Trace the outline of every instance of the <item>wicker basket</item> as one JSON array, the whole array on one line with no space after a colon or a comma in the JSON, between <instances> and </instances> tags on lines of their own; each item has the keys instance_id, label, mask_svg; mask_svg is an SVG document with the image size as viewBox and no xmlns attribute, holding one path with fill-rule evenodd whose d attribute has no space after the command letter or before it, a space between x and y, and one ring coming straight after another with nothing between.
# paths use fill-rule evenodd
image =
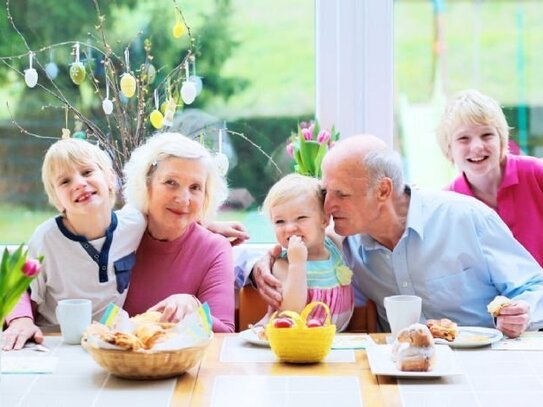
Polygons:
<instances>
[{"instance_id":1,"label":"wicker basket","mask_svg":"<svg viewBox=\"0 0 543 407\"><path fill-rule=\"evenodd\" d=\"M122 378L142 380L151 379L162 379L177 376L182 374L187 370L196 365L202 358L207 347L211 341L210 339L199 346L170 351L145 352L105 349L94 347L83 340L82 345L100 366L112 374Z\"/></svg>"},{"instance_id":2,"label":"wicker basket","mask_svg":"<svg viewBox=\"0 0 543 407\"><path fill-rule=\"evenodd\" d=\"M330 312L328 306L321 302L312 302L306 306L300 315L294 312L288 311L273 314L266 328L266 331L272 351L281 361L293 363L314 363L322 361L328 354L331 349L336 330L336 326L330 323ZM326 319L323 327L314 327L310 328L306 326L307 319L311 312L316 306L323 306L326 311ZM287 328L278 328L274 327L274 322L276 318L287 316L294 321L294 326Z\"/></svg>"}]
</instances>

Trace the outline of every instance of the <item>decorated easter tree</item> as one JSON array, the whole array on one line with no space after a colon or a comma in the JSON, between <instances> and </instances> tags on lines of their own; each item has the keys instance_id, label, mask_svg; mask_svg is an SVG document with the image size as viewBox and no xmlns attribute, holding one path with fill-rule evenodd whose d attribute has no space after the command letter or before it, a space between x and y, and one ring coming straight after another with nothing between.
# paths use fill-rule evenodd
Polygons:
<instances>
[{"instance_id":1,"label":"decorated easter tree","mask_svg":"<svg viewBox=\"0 0 543 407\"><path fill-rule=\"evenodd\" d=\"M85 41L75 39L37 47L34 42L28 42L12 13L12 6L16 8L20 4L6 0L6 17L11 27L25 47L22 53L0 58L1 63L23 78L31 93L40 88L53 102L43 107L62 109L64 118L57 137L46 136L29 131L17 121L9 105L8 109L14 124L25 134L40 138L82 138L97 142L111 156L117 176L122 180L122 168L133 149L142 144L151 133L168 130L174 123L174 114L185 105L191 105L199 97L203 87L202 78L196 74L196 60L205 52L193 35L190 27L177 0L164 1L164 13L168 18L169 24L166 28L171 39L180 43L175 64L172 68L156 66L152 38L145 38L143 31L135 32L133 37L123 45L110 40L106 14L102 11L99 0L92 0L96 18L93 31ZM53 52L61 53L68 48L70 52L69 68L59 67L52 59ZM83 96L74 101L74 87L83 95L93 100L92 104L99 106L93 110L86 108L82 102ZM227 77L223 82L228 84L227 97L243 84ZM229 1L217 1L217 13L225 15ZM229 164L219 145L217 154L225 172ZM202 133L194 136L205 137L206 128L202 128ZM244 135L229 131L249 141ZM210 27L219 17L210 20ZM110 6L107 1L105 5L109 10ZM68 123L75 122L73 127ZM131 4L131 0L123 1Z\"/></svg>"}]
</instances>

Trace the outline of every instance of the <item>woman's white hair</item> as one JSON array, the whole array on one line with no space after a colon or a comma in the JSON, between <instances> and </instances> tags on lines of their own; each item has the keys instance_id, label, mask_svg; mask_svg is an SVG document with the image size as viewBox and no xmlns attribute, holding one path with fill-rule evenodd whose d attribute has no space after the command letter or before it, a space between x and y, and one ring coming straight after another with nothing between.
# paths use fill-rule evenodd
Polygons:
<instances>
[{"instance_id":1,"label":"woman's white hair","mask_svg":"<svg viewBox=\"0 0 543 407\"><path fill-rule=\"evenodd\" d=\"M134 150L124 168L126 182L124 188L124 196L127 203L137 208L144 214L148 214L149 204L149 196L148 185L155 168L162 161L169 158L194 159L204 163L208 171L205 187L205 194L201 221L207 221L211 220L227 196L228 190L225 178L220 175L216 162L209 151L198 142L178 133L158 133L148 139L146 143Z\"/></svg>"}]
</instances>

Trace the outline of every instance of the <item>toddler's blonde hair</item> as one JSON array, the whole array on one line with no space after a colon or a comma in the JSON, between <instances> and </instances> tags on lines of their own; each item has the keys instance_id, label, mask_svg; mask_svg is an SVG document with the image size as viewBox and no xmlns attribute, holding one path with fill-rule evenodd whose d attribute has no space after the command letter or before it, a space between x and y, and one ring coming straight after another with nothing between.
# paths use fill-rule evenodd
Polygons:
<instances>
[{"instance_id":1,"label":"toddler's blonde hair","mask_svg":"<svg viewBox=\"0 0 543 407\"><path fill-rule=\"evenodd\" d=\"M319 180L315 178L294 173L285 176L273 185L270 189L263 203L262 209L265 214L271 218L271 210L275 206L289 201L302 195L306 196L310 199L315 199L322 210L322 215L325 216L324 207L324 194Z\"/></svg>"}]
</instances>

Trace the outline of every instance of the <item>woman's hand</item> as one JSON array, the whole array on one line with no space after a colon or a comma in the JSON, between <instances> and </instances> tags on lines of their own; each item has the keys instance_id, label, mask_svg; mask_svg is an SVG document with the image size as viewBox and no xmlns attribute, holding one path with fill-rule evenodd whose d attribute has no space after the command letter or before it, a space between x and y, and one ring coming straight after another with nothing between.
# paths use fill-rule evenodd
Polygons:
<instances>
[{"instance_id":1,"label":"woman's hand","mask_svg":"<svg viewBox=\"0 0 543 407\"><path fill-rule=\"evenodd\" d=\"M280 245L276 245L254 265L252 273L259 292L262 297L268 304L274 308L279 308L283 300L281 290L282 292L282 287L281 283L271 272L273 264L280 254L282 249Z\"/></svg>"},{"instance_id":2,"label":"woman's hand","mask_svg":"<svg viewBox=\"0 0 543 407\"><path fill-rule=\"evenodd\" d=\"M230 242L232 246L236 246L244 242L249 239L249 235L246 229L242 223L233 221L224 222L220 222L212 222L207 225L207 229L214 233L219 234L227 238Z\"/></svg>"},{"instance_id":3,"label":"woman's hand","mask_svg":"<svg viewBox=\"0 0 543 407\"><path fill-rule=\"evenodd\" d=\"M5 351L22 349L27 341L32 339L38 344L43 342L43 333L34 323L33 319L26 317L20 317L22 318L17 318L11 321L7 329L2 334L2 349Z\"/></svg>"},{"instance_id":4,"label":"woman's hand","mask_svg":"<svg viewBox=\"0 0 543 407\"><path fill-rule=\"evenodd\" d=\"M162 316L159 322L171 322L176 323L182 320L187 315L195 311L201 305L199 301L195 296L187 294L174 294L161 301L149 309L149 311L158 311L162 313Z\"/></svg>"}]
</instances>

